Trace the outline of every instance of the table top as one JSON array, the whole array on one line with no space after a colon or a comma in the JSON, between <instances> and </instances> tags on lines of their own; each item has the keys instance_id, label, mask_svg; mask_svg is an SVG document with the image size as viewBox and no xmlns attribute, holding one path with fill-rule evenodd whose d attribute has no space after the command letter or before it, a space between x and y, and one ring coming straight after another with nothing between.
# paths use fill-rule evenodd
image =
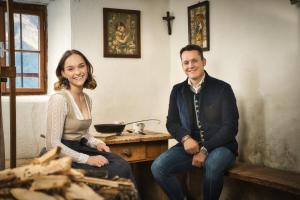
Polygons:
<instances>
[{"instance_id":1,"label":"table top","mask_svg":"<svg viewBox=\"0 0 300 200\"><path fill-rule=\"evenodd\" d=\"M109 134L97 133L93 133L94 137L98 138L105 142L107 144L116 144L131 143L140 142L159 141L171 139L171 135L168 133L157 132L149 130L144 130L143 133L145 134L138 134L126 132L122 132L122 134L121 135L117 135L116 133Z\"/></svg>"}]
</instances>

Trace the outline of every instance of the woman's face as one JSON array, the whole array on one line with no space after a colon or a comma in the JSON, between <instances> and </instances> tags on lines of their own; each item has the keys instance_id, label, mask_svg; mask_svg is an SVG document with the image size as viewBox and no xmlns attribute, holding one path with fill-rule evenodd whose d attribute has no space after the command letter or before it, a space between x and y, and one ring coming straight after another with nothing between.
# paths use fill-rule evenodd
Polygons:
<instances>
[{"instance_id":1,"label":"woman's face","mask_svg":"<svg viewBox=\"0 0 300 200\"><path fill-rule=\"evenodd\" d=\"M72 54L72 55L68 57L65 61L64 65L64 69L61 72L63 77L67 79L68 79L70 87L71 90L74 87L80 88L82 89L84 84L87 79L88 75L88 67L86 63L82 57L80 55L76 54Z\"/></svg>"}]
</instances>

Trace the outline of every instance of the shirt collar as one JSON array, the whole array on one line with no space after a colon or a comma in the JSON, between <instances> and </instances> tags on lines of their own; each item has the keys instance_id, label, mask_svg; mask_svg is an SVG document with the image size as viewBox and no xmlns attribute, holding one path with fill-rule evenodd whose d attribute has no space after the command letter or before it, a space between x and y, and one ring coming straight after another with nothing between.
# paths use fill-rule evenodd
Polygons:
<instances>
[{"instance_id":1,"label":"shirt collar","mask_svg":"<svg viewBox=\"0 0 300 200\"><path fill-rule=\"evenodd\" d=\"M193 86L190 78L188 78L188 85L189 85L191 90L195 93L198 93L200 91L202 83L203 83L206 75L205 76L205 72L202 78L199 83L195 86Z\"/></svg>"}]
</instances>

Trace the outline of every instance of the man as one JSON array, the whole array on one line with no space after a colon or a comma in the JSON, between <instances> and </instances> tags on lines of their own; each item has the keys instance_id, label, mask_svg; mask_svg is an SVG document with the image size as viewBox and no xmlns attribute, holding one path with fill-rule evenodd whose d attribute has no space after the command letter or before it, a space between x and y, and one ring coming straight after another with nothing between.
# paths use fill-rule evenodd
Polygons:
<instances>
[{"instance_id":1,"label":"man","mask_svg":"<svg viewBox=\"0 0 300 200\"><path fill-rule=\"evenodd\" d=\"M174 86L170 96L169 107L167 119L167 128L170 133L178 142L177 144L159 156L153 163L151 167L152 173L154 177L166 193L170 199L179 200L186 199L186 194L184 194L175 175L180 172L191 170L193 167L203 168L203 200L218 200L221 193L223 185L223 177L224 173L234 162L237 154L238 146L237 142L235 138L238 131L238 111L234 94L229 84L208 75L204 68L206 62L201 47L194 45L188 45L181 49L180 54L183 70L188 77L185 81Z\"/></svg>"}]
</instances>

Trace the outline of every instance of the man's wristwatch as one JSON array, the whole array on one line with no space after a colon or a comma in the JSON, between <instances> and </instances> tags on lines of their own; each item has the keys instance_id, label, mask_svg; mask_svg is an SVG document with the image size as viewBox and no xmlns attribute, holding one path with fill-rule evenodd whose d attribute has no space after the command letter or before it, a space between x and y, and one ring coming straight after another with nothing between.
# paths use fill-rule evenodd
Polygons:
<instances>
[{"instance_id":1,"label":"man's wristwatch","mask_svg":"<svg viewBox=\"0 0 300 200\"><path fill-rule=\"evenodd\" d=\"M181 142L183 145L184 143L187 139L191 138L191 136L189 135L184 135L186 136L182 137Z\"/></svg>"},{"instance_id":2,"label":"man's wristwatch","mask_svg":"<svg viewBox=\"0 0 300 200\"><path fill-rule=\"evenodd\" d=\"M207 150L203 145L200 150L200 152L207 156L208 155L208 151Z\"/></svg>"}]
</instances>

